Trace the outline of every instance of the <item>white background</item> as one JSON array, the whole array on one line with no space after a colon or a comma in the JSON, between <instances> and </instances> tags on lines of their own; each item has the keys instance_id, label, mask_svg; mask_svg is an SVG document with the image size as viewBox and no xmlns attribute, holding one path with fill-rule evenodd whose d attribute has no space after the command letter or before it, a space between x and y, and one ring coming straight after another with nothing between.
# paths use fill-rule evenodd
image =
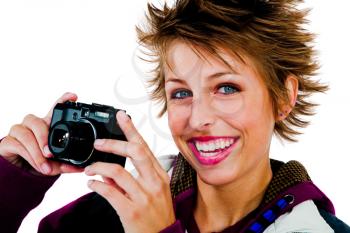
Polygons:
<instances>
[{"instance_id":1,"label":"white background","mask_svg":"<svg viewBox=\"0 0 350 233\"><path fill-rule=\"evenodd\" d=\"M137 46L134 26L142 20L146 1L74 0L0 0L0 136L6 136L11 125L21 122L23 117L29 113L44 116L55 100L65 92L70 91L77 93L81 102L93 102L102 103L125 109L132 117L139 130L156 154L177 153L177 148L173 145L167 126L166 116L161 119L156 119L157 107L148 101L144 81L147 76L141 70L145 68L135 57ZM350 3L342 0L324 1L309 0L307 5L313 8L310 17L311 22L310 29L319 34L316 47L320 52L320 62L322 66L318 78L330 84L331 89L327 95L317 95L315 100L322 104L317 110L318 114L312 118L312 123L299 138L300 143L282 145L275 139L272 144L271 157L286 161L293 159L299 160L305 165L314 181L332 200L340 218L350 223L349 204L350 192L348 188L350 152L349 142L350 122L350 90L349 63L350 41L348 28ZM39 220L49 213L89 191L86 186L87 177L82 174L71 174L62 176L47 193L41 205L31 212L24 221L19 231L23 233L36 232Z\"/></svg>"}]
</instances>

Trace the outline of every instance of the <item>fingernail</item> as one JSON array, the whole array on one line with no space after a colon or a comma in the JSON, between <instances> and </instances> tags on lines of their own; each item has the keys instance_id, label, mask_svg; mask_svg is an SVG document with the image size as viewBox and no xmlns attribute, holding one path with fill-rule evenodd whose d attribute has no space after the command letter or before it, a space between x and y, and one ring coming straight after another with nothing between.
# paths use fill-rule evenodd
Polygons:
<instances>
[{"instance_id":1,"label":"fingernail","mask_svg":"<svg viewBox=\"0 0 350 233\"><path fill-rule=\"evenodd\" d=\"M95 146L99 146L103 145L105 141L102 139L96 139L94 143Z\"/></svg>"},{"instance_id":2,"label":"fingernail","mask_svg":"<svg viewBox=\"0 0 350 233\"><path fill-rule=\"evenodd\" d=\"M50 157L52 157L53 156L49 149L48 145L46 145L45 147L44 145L43 152L44 150L44 155L49 158Z\"/></svg>"},{"instance_id":3,"label":"fingernail","mask_svg":"<svg viewBox=\"0 0 350 233\"><path fill-rule=\"evenodd\" d=\"M42 173L47 174L49 174L51 172L51 168L49 164L45 162L46 163L44 163L41 165L41 169Z\"/></svg>"},{"instance_id":4,"label":"fingernail","mask_svg":"<svg viewBox=\"0 0 350 233\"><path fill-rule=\"evenodd\" d=\"M67 92L64 94L68 97L72 97L76 95L75 94L71 92Z\"/></svg>"},{"instance_id":5,"label":"fingernail","mask_svg":"<svg viewBox=\"0 0 350 233\"><path fill-rule=\"evenodd\" d=\"M126 122L130 119L125 112L126 111L121 111L120 116L120 120L123 120L121 121Z\"/></svg>"}]
</instances>

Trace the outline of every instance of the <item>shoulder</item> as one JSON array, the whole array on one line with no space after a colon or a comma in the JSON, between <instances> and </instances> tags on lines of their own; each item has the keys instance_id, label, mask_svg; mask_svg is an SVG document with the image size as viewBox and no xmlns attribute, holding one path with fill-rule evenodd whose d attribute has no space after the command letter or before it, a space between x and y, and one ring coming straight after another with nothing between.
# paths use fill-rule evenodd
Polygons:
<instances>
[{"instance_id":1,"label":"shoulder","mask_svg":"<svg viewBox=\"0 0 350 233\"><path fill-rule=\"evenodd\" d=\"M263 233L286 233L290 232L311 233L315 233L319 232L326 233L331 233L335 232L332 229L321 216L316 206L312 200L308 200L301 203L297 205L289 212L282 215L271 225Z\"/></svg>"}]
</instances>

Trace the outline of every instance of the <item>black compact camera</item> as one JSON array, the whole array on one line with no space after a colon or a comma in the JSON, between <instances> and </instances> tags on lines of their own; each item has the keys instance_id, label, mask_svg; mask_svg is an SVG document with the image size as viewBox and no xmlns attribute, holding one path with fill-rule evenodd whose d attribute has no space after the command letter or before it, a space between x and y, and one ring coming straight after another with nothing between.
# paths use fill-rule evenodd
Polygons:
<instances>
[{"instance_id":1,"label":"black compact camera","mask_svg":"<svg viewBox=\"0 0 350 233\"><path fill-rule=\"evenodd\" d=\"M51 159L81 167L85 167L90 164L97 161L117 163L125 167L125 162L126 158L118 155L102 152L94 149L94 143L95 139L115 139L127 141L125 136L119 127L116 118L116 113L123 110L114 108L110 106L102 105L93 103L92 105L76 102L67 101L67 102L57 104L54 108L48 136L48 146L53 155Z\"/></svg>"}]
</instances>

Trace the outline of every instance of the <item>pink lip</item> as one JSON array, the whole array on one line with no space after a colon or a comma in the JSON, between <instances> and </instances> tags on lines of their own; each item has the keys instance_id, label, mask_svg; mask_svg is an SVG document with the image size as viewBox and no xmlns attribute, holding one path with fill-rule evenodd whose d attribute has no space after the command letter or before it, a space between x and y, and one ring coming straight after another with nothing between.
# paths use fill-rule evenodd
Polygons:
<instances>
[{"instance_id":1,"label":"pink lip","mask_svg":"<svg viewBox=\"0 0 350 233\"><path fill-rule=\"evenodd\" d=\"M193 153L196 157L199 163L203 165L213 165L217 164L222 161L227 157L229 156L231 152L234 148L236 144L239 139L239 137L220 137L210 136L207 136L203 137L195 137L190 139L187 143L190 149L191 149ZM216 155L215 156L207 157L202 156L194 144L194 141L208 141L212 140L220 138L232 138L234 139L234 143L232 145Z\"/></svg>"}]
</instances>

